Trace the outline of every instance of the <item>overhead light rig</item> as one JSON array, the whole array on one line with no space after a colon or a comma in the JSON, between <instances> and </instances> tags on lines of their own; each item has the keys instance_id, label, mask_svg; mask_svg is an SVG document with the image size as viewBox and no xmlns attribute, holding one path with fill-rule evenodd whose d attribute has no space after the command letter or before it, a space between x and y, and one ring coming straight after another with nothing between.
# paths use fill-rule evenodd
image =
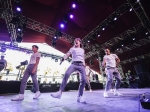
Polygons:
<instances>
[{"instance_id":1,"label":"overhead light rig","mask_svg":"<svg viewBox=\"0 0 150 112\"><path fill-rule=\"evenodd\" d=\"M125 64L129 63L140 60L148 58L150 58L150 53L146 54L132 58L125 60L121 61L120 64Z\"/></svg>"},{"instance_id":2,"label":"overhead light rig","mask_svg":"<svg viewBox=\"0 0 150 112\"><path fill-rule=\"evenodd\" d=\"M89 58L94 55L99 54L101 54L103 52L103 48L108 47L112 47L118 43L119 42L123 40L124 40L132 35L137 33L143 31L144 28L143 27L141 23L138 24L131 28L119 35L115 37L110 40L99 46L98 44L95 45L95 49L92 49L92 51L89 51L89 52L85 54L85 59Z\"/></svg>"},{"instance_id":3,"label":"overhead light rig","mask_svg":"<svg viewBox=\"0 0 150 112\"><path fill-rule=\"evenodd\" d=\"M101 30L105 30L107 26L111 25L113 21L114 22L115 21L122 15L131 8L131 7L128 2L126 2L115 11L107 18L102 22L95 28L87 35L83 38L83 40L85 43L89 40L93 38L93 35L97 34L97 36L101 36L99 34Z\"/></svg>"},{"instance_id":4,"label":"overhead light rig","mask_svg":"<svg viewBox=\"0 0 150 112\"><path fill-rule=\"evenodd\" d=\"M10 36L11 41L16 41L16 37L17 37L15 25L11 24L8 23L12 20L14 12L12 10L11 0L0 0L0 4L3 6L6 6L2 8L4 9L0 8L0 15L1 15L0 17L3 19L5 19L7 25L8 31L8 33L9 31L11 35ZM41 23L30 18L26 17L22 15L21 20L22 22L26 24L26 28L28 28L38 32L42 33L51 37L54 37L56 33L58 30L55 29ZM72 36L65 33L61 32L62 33L62 37L60 38L58 39L60 39L67 42L72 43L73 43L73 42L75 38L75 37Z\"/></svg>"},{"instance_id":5,"label":"overhead light rig","mask_svg":"<svg viewBox=\"0 0 150 112\"><path fill-rule=\"evenodd\" d=\"M127 0L134 11L136 15L137 15L143 26L143 27L147 29L150 34L150 21L140 1L141 0L137 0L135 5L134 0Z\"/></svg>"}]
</instances>

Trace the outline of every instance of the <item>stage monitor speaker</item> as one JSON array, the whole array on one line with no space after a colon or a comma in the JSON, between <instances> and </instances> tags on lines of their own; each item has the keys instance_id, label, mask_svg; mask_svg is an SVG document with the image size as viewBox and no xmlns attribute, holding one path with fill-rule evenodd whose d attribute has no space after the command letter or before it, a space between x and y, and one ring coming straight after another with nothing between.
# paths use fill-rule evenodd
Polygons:
<instances>
[{"instance_id":1,"label":"stage monitor speaker","mask_svg":"<svg viewBox=\"0 0 150 112\"><path fill-rule=\"evenodd\" d=\"M19 81L0 81L0 94L4 94L13 93L19 93L20 89L20 86L21 82Z\"/></svg>"}]
</instances>

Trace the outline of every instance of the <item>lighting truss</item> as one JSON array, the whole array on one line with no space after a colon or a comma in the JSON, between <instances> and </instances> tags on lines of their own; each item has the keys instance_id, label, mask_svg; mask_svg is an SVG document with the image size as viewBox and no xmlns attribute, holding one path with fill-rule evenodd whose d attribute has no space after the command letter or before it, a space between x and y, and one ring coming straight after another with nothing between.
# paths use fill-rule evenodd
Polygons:
<instances>
[{"instance_id":1,"label":"lighting truss","mask_svg":"<svg viewBox=\"0 0 150 112\"><path fill-rule=\"evenodd\" d=\"M7 26L8 32L10 35L9 34L11 41L14 41L15 40L17 36L16 37L16 32L15 25L9 23L11 20L13 16L12 5L11 4L11 0L0 0L0 3L2 7L2 10L0 11L1 15L0 13L1 16L0 17L4 19L5 19L6 24Z\"/></svg>"},{"instance_id":2,"label":"lighting truss","mask_svg":"<svg viewBox=\"0 0 150 112\"><path fill-rule=\"evenodd\" d=\"M129 3L136 14L144 27L150 32L150 21L145 11L144 10L144 9L140 1L136 2L136 4L131 1L133 0L128 0Z\"/></svg>"},{"instance_id":3,"label":"lighting truss","mask_svg":"<svg viewBox=\"0 0 150 112\"><path fill-rule=\"evenodd\" d=\"M117 44L119 41L124 40L128 37L132 35L133 34L135 34L142 31L143 29L143 27L141 23L138 24L128 30L117 36L108 41L101 45L100 46L96 45L94 50L93 48L91 52L90 50L89 52L85 54L85 59L86 59L94 55L99 54L103 51L103 48L107 47L111 47Z\"/></svg>"},{"instance_id":4,"label":"lighting truss","mask_svg":"<svg viewBox=\"0 0 150 112\"><path fill-rule=\"evenodd\" d=\"M4 42L0 42L0 47L2 47L8 49L19 51L25 52L29 54L33 52L32 50L24 47L12 46L11 44L7 44ZM53 59L60 59L63 57L55 54L52 54L44 52L39 51L41 54L41 56L46 57L51 57ZM66 59L69 61L72 59L70 58Z\"/></svg>"},{"instance_id":5,"label":"lighting truss","mask_svg":"<svg viewBox=\"0 0 150 112\"><path fill-rule=\"evenodd\" d=\"M56 29L50 27L34 20L29 18L22 15L22 19L21 21L26 24L26 27L35 31L42 33L51 37L53 37L55 35ZM3 6L7 6L3 8L6 10L8 10L4 13L5 12L1 10L0 13L2 14L0 14L1 16L0 17L4 19L5 19L7 25L8 31L9 32L11 31L12 36L11 39L12 40L16 39L17 35L16 37L16 30L14 25L13 24L9 24L9 23L11 20L13 16L12 6L11 4L11 0L0 0L0 1L2 5ZM62 32L62 38L58 38L64 41L66 41L70 43L74 43L73 42L75 38L76 37L74 37ZM9 13L8 11L9 9Z\"/></svg>"},{"instance_id":6,"label":"lighting truss","mask_svg":"<svg viewBox=\"0 0 150 112\"><path fill-rule=\"evenodd\" d=\"M150 53L146 54L132 58L125 60L121 61L120 64L125 64L129 63L143 59L148 58L150 58Z\"/></svg>"},{"instance_id":7,"label":"lighting truss","mask_svg":"<svg viewBox=\"0 0 150 112\"><path fill-rule=\"evenodd\" d=\"M26 27L35 31L42 33L51 37L53 37L55 35L56 29L50 27L41 23L34 20L30 18L26 18L27 17L23 16L23 20L22 20L25 24L25 20L26 21ZM62 38L60 38L61 40L66 41L70 43L74 43L73 42L75 38L76 37L74 37L62 32ZM26 20L27 19L27 22Z\"/></svg>"},{"instance_id":8,"label":"lighting truss","mask_svg":"<svg viewBox=\"0 0 150 112\"><path fill-rule=\"evenodd\" d=\"M140 47L149 43L150 43L150 36L149 36L147 37L146 37L138 41L134 42L134 43L127 46L122 47L121 49L117 51L116 49L116 54L120 54L134 49Z\"/></svg>"},{"instance_id":9,"label":"lighting truss","mask_svg":"<svg viewBox=\"0 0 150 112\"><path fill-rule=\"evenodd\" d=\"M119 17L123 14L128 10L129 10L129 3L127 2L125 3L121 6L107 18L102 22L95 28L87 35L82 39L85 41L88 39L92 38L92 35L95 34L95 33L100 31L100 29L101 31L103 27L106 28L109 24L110 26L110 22L114 19L115 16Z\"/></svg>"}]
</instances>

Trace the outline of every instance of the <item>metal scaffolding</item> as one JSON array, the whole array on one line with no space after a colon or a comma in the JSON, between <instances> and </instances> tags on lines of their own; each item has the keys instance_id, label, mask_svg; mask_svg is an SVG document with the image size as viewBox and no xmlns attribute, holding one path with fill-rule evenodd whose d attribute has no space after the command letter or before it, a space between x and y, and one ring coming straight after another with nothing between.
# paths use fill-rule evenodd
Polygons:
<instances>
[{"instance_id":1,"label":"metal scaffolding","mask_svg":"<svg viewBox=\"0 0 150 112\"><path fill-rule=\"evenodd\" d=\"M120 65L121 64L125 64L129 63L143 59L148 58L150 58L150 53L149 53L147 54L146 54L132 58L125 60L121 61Z\"/></svg>"},{"instance_id":2,"label":"metal scaffolding","mask_svg":"<svg viewBox=\"0 0 150 112\"><path fill-rule=\"evenodd\" d=\"M16 35L16 30L15 25L11 24L10 23L10 22L12 19L14 12L12 10L11 0L0 0L0 2L3 7L3 9L0 9L0 15L1 15L0 17L4 19L5 19L8 30L8 32L12 33L11 34L11 40L15 40L17 36ZM21 21L26 24L26 27L35 31L42 33L51 37L52 37L56 34L55 33L57 30L41 23L34 20L30 18L26 17L22 15ZM76 37L74 37L62 32L62 38L58 38L64 41L66 41L70 43L74 43L73 42L75 38Z\"/></svg>"},{"instance_id":3,"label":"metal scaffolding","mask_svg":"<svg viewBox=\"0 0 150 112\"><path fill-rule=\"evenodd\" d=\"M0 12L1 14L0 13L1 16L0 17L4 19L5 19L5 20L7 27L8 31L11 41L14 41L15 40L17 36L16 35L16 30L15 25L11 24L10 23L11 19L12 21L13 14L11 2L11 0L0 0L0 3L2 7Z\"/></svg>"},{"instance_id":4,"label":"metal scaffolding","mask_svg":"<svg viewBox=\"0 0 150 112\"><path fill-rule=\"evenodd\" d=\"M135 42L132 44L125 46L121 48L119 49L121 50L116 50L116 54L120 54L134 49L142 46L150 43L150 36L146 37L140 40Z\"/></svg>"},{"instance_id":5,"label":"metal scaffolding","mask_svg":"<svg viewBox=\"0 0 150 112\"><path fill-rule=\"evenodd\" d=\"M93 51L89 51L89 52L85 54L85 59L86 59L92 56L98 54L96 53L100 53L100 55L103 50L103 48L108 47L108 46L111 47L115 45L120 41L125 40L125 39L133 34L137 34L135 33L140 32L143 30L143 27L141 23L140 23L136 25L130 29L117 36L106 42L98 47L99 46L95 47L96 48L91 50Z\"/></svg>"},{"instance_id":6,"label":"metal scaffolding","mask_svg":"<svg viewBox=\"0 0 150 112\"><path fill-rule=\"evenodd\" d=\"M138 3L137 1L135 5L134 1L133 3L132 0L128 0L129 3L138 17L145 29L146 28L150 33L150 21L142 5L140 1Z\"/></svg>"}]
</instances>

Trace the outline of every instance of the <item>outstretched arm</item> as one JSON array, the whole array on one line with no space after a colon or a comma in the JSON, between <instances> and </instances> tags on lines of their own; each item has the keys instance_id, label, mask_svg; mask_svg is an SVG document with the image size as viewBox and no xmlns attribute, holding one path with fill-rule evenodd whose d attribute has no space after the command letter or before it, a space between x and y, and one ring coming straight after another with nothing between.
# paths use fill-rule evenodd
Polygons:
<instances>
[{"instance_id":1,"label":"outstretched arm","mask_svg":"<svg viewBox=\"0 0 150 112\"><path fill-rule=\"evenodd\" d=\"M71 54L72 53L68 51L63 58L64 58L65 61Z\"/></svg>"}]
</instances>

